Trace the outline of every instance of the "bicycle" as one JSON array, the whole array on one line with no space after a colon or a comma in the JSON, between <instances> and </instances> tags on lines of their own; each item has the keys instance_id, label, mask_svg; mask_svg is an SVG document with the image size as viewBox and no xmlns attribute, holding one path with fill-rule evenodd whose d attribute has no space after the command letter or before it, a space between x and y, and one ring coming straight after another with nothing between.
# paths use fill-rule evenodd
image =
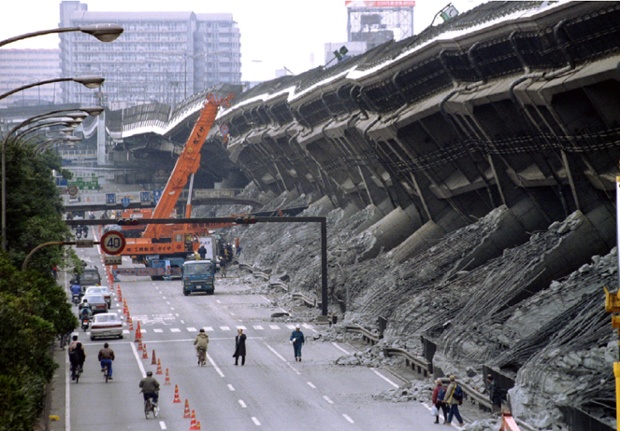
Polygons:
<instances>
[{"instance_id":1,"label":"bicycle","mask_svg":"<svg viewBox=\"0 0 620 431\"><path fill-rule=\"evenodd\" d=\"M199 366L205 366L206 364L206 349L202 347L198 347L197 349L198 363Z\"/></svg>"},{"instance_id":2,"label":"bicycle","mask_svg":"<svg viewBox=\"0 0 620 431\"><path fill-rule=\"evenodd\" d=\"M152 414L154 419L158 417L159 409L159 407L155 404L152 402L152 398L153 397L149 396L145 399L144 403L144 407L145 417L148 421L149 415Z\"/></svg>"},{"instance_id":3,"label":"bicycle","mask_svg":"<svg viewBox=\"0 0 620 431\"><path fill-rule=\"evenodd\" d=\"M104 365L102 370L104 379L105 379L105 383L109 383L108 382L110 378L109 366L107 365L108 364Z\"/></svg>"},{"instance_id":4,"label":"bicycle","mask_svg":"<svg viewBox=\"0 0 620 431\"><path fill-rule=\"evenodd\" d=\"M78 365L73 365L72 363L71 367L71 371L72 379L75 380L75 383L79 383L79 379L82 372L82 368Z\"/></svg>"}]
</instances>

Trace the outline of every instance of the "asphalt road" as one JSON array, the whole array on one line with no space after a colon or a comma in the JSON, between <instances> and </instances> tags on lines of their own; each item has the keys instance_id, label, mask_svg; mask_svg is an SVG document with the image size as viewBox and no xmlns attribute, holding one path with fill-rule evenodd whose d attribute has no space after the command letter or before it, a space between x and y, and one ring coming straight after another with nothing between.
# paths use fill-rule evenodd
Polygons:
<instances>
[{"instance_id":1,"label":"asphalt road","mask_svg":"<svg viewBox=\"0 0 620 431\"><path fill-rule=\"evenodd\" d=\"M351 345L313 340L321 328L311 322L285 322L272 320L270 316L275 311L268 297L255 293L240 279L217 280L215 295L183 296L180 281L152 281L146 278L123 277L114 287L115 293L119 285L133 322L134 330L126 328L124 340L106 340L115 351L114 380L106 384L102 378L96 357L105 340L90 341L87 333L79 332L87 352L85 372L77 385L66 379L67 391L66 430L191 430L192 419L184 417L186 400L202 430L368 430L403 430L422 431L434 428L429 410L418 402L395 403L372 397L404 383L387 371L363 367L333 366L334 359L354 351ZM163 373L155 376L161 383L159 419L145 420L138 383L147 369L157 373L158 366L151 363L154 351ZM210 338L207 367L198 367L193 342L199 328L204 328ZM243 328L248 338L246 344L248 353L245 366L235 366L233 356L236 328ZM296 323L300 323L307 340L303 348L303 362L295 362L289 337ZM83 259L104 269L95 248L76 250ZM144 359L134 339L138 320L148 357ZM122 314L123 304L114 298L112 307ZM165 385L167 370L170 383Z\"/></svg>"}]
</instances>

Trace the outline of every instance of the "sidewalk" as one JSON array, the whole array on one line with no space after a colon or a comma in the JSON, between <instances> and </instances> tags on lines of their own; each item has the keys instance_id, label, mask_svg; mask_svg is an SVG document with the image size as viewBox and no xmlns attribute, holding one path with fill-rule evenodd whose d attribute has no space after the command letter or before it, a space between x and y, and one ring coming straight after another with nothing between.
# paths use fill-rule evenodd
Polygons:
<instances>
[{"instance_id":1,"label":"sidewalk","mask_svg":"<svg viewBox=\"0 0 620 431\"><path fill-rule=\"evenodd\" d=\"M67 349L62 350L58 346L57 342L54 347L53 357L58 366L50 383L47 385L44 410L36 426L33 431L63 431L66 429L65 416L66 395L67 359Z\"/></svg>"}]
</instances>

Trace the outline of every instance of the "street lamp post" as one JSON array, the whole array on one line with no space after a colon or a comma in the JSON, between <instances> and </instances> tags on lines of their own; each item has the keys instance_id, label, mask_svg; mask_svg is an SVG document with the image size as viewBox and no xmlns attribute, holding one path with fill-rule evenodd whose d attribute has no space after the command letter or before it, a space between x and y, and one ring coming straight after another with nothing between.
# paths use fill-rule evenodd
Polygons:
<instances>
[{"instance_id":1,"label":"street lamp post","mask_svg":"<svg viewBox=\"0 0 620 431\"><path fill-rule=\"evenodd\" d=\"M123 27L113 24L93 24L91 25L59 28L39 31L16 36L2 41L0 41L0 47L21 40L33 37L51 34L69 32L77 32L77 31L92 35L102 42L111 42L117 39L123 32Z\"/></svg>"},{"instance_id":2,"label":"street lamp post","mask_svg":"<svg viewBox=\"0 0 620 431\"><path fill-rule=\"evenodd\" d=\"M0 173L1 181L1 238L2 250L6 251L7 247L6 234L6 148L12 134L24 126L28 125L60 113L81 112L78 117L84 113L95 116L103 112L103 108L99 107L85 107L87 108L73 109L66 109L53 111L26 119L12 128L6 135L2 141L1 156L1 171Z\"/></svg>"},{"instance_id":3,"label":"street lamp post","mask_svg":"<svg viewBox=\"0 0 620 431\"><path fill-rule=\"evenodd\" d=\"M37 86L53 83L64 82L71 81L79 83L89 88L97 88L101 86L104 82L104 78L96 76L84 76L80 77L56 78L37 82L25 85L17 88L5 93L0 94L0 100L1 100L17 92L21 91Z\"/></svg>"}]
</instances>

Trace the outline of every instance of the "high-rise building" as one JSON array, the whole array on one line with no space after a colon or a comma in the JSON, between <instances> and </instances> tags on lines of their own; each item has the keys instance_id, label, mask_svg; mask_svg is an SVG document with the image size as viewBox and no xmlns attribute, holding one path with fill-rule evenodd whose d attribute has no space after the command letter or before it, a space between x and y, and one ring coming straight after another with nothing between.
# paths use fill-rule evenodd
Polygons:
<instances>
[{"instance_id":1,"label":"high-rise building","mask_svg":"<svg viewBox=\"0 0 620 431\"><path fill-rule=\"evenodd\" d=\"M240 31L231 14L197 14L193 12L89 12L87 4L76 1L63 1L60 5L60 26L67 27L104 23L118 24L124 28L123 34L112 43L103 43L91 36L80 32L60 33L61 68L64 76L95 75L105 77L105 82L101 90L96 92L75 84L63 85L63 100L85 104L102 103L114 109L155 101L173 105L196 93L221 83L241 84Z\"/></svg>"},{"instance_id":2,"label":"high-rise building","mask_svg":"<svg viewBox=\"0 0 620 431\"><path fill-rule=\"evenodd\" d=\"M345 0L348 13L347 33L349 42L366 42L368 50L391 40L401 40L414 35L413 16L415 4L415 0Z\"/></svg>"},{"instance_id":3,"label":"high-rise building","mask_svg":"<svg viewBox=\"0 0 620 431\"><path fill-rule=\"evenodd\" d=\"M44 81L61 77L58 49L1 49L0 54L0 94L4 94L17 88ZM60 103L61 88L58 83L32 87L18 92L1 100L0 105L4 107L20 105L36 105Z\"/></svg>"}]
</instances>

